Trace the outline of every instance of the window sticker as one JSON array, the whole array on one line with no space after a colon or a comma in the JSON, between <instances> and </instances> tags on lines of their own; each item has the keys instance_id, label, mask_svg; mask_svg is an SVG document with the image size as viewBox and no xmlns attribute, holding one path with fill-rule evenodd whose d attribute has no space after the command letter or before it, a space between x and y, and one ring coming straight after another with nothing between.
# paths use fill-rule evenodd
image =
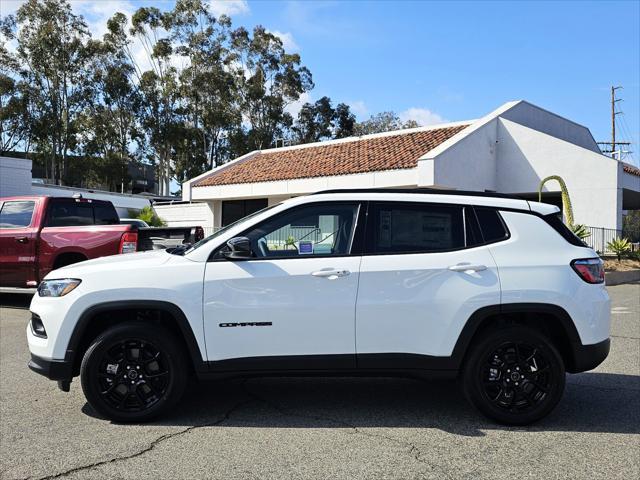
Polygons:
<instances>
[{"instance_id":1,"label":"window sticker","mask_svg":"<svg viewBox=\"0 0 640 480\"><path fill-rule=\"evenodd\" d=\"M300 241L299 244L299 254L313 254L313 242L309 241Z\"/></svg>"}]
</instances>

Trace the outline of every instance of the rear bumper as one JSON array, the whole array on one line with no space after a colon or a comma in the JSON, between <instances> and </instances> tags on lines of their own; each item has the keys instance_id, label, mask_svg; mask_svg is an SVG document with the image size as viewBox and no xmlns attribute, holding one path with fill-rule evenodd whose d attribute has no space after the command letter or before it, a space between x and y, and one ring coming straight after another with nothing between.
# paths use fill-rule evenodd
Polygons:
<instances>
[{"instance_id":1,"label":"rear bumper","mask_svg":"<svg viewBox=\"0 0 640 480\"><path fill-rule=\"evenodd\" d=\"M31 354L31 359L28 364L28 367L33 371L49 379L59 381L61 380L66 381L70 381L73 376L73 368L72 363L64 360L53 360L47 359Z\"/></svg>"},{"instance_id":2,"label":"rear bumper","mask_svg":"<svg viewBox=\"0 0 640 480\"><path fill-rule=\"evenodd\" d=\"M606 359L610 350L610 339L608 338L605 340L598 343L586 345L581 344L573 346L573 365L566 369L571 373L578 373L594 369Z\"/></svg>"}]
</instances>

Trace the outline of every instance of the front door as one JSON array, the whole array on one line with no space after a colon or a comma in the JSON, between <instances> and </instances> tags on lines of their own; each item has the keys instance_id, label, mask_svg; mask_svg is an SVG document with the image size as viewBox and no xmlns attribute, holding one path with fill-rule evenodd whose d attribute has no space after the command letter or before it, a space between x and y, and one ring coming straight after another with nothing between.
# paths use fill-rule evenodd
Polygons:
<instances>
[{"instance_id":1,"label":"front door","mask_svg":"<svg viewBox=\"0 0 640 480\"><path fill-rule=\"evenodd\" d=\"M37 286L36 261L36 228L32 226L36 202L32 200L12 200L3 202L0 208L0 287L33 287Z\"/></svg>"},{"instance_id":2,"label":"front door","mask_svg":"<svg viewBox=\"0 0 640 480\"><path fill-rule=\"evenodd\" d=\"M292 208L278 214L244 233L251 243L254 258L249 260L226 260L220 251L206 266L204 286L204 315L207 352L211 367L215 370L267 370L296 369L303 370L349 368L355 367L355 305L361 256L351 254L360 204L356 203L319 203Z\"/></svg>"}]
</instances>

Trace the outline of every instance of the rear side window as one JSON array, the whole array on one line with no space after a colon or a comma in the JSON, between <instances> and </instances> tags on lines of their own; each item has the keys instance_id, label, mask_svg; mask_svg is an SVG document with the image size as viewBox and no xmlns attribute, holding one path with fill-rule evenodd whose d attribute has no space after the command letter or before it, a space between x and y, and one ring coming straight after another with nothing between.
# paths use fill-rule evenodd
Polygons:
<instances>
[{"instance_id":1,"label":"rear side window","mask_svg":"<svg viewBox=\"0 0 640 480\"><path fill-rule=\"evenodd\" d=\"M47 222L47 226L52 227L79 226L93 225L94 221L92 204L88 202L78 202L74 200L53 200L50 209Z\"/></svg>"},{"instance_id":2,"label":"rear side window","mask_svg":"<svg viewBox=\"0 0 640 480\"><path fill-rule=\"evenodd\" d=\"M485 243L489 243L503 240L509 237L509 233L498 211L494 209L488 208L476 207L475 210L482 234Z\"/></svg>"},{"instance_id":3,"label":"rear side window","mask_svg":"<svg viewBox=\"0 0 640 480\"><path fill-rule=\"evenodd\" d=\"M112 204L94 204L93 207L94 211L95 223L97 225L110 225L119 223L119 218L115 209Z\"/></svg>"},{"instance_id":4,"label":"rear side window","mask_svg":"<svg viewBox=\"0 0 640 480\"><path fill-rule=\"evenodd\" d=\"M587 246L584 242L577 237L563 222L560 216L562 214L550 214L543 217L546 223L550 226L572 245L583 247Z\"/></svg>"},{"instance_id":5,"label":"rear side window","mask_svg":"<svg viewBox=\"0 0 640 480\"><path fill-rule=\"evenodd\" d=\"M2 206L0 210L0 228L17 228L28 227L31 223L33 213L35 206L35 202L31 201L6 201Z\"/></svg>"},{"instance_id":6,"label":"rear side window","mask_svg":"<svg viewBox=\"0 0 640 480\"><path fill-rule=\"evenodd\" d=\"M385 204L373 204L369 219L372 225L368 236L369 245L367 250L371 253L421 253L443 251L463 248L465 244L464 239L463 207L426 204L418 204L387 203Z\"/></svg>"}]
</instances>

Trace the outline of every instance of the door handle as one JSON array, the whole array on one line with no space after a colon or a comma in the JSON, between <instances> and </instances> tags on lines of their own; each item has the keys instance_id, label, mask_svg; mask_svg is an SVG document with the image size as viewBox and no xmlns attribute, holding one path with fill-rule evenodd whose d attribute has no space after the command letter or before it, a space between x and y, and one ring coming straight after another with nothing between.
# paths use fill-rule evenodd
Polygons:
<instances>
[{"instance_id":1,"label":"door handle","mask_svg":"<svg viewBox=\"0 0 640 480\"><path fill-rule=\"evenodd\" d=\"M17 243L24 244L28 243L29 239L28 237L19 237L15 239Z\"/></svg>"},{"instance_id":2,"label":"door handle","mask_svg":"<svg viewBox=\"0 0 640 480\"><path fill-rule=\"evenodd\" d=\"M461 264L456 265L452 265L447 268L451 271L460 272L477 272L486 270L488 268L484 265Z\"/></svg>"},{"instance_id":3,"label":"door handle","mask_svg":"<svg viewBox=\"0 0 640 480\"><path fill-rule=\"evenodd\" d=\"M340 277L348 276L351 272L348 270L324 269L312 272L311 275L315 277L327 278L331 280L336 279Z\"/></svg>"}]
</instances>

